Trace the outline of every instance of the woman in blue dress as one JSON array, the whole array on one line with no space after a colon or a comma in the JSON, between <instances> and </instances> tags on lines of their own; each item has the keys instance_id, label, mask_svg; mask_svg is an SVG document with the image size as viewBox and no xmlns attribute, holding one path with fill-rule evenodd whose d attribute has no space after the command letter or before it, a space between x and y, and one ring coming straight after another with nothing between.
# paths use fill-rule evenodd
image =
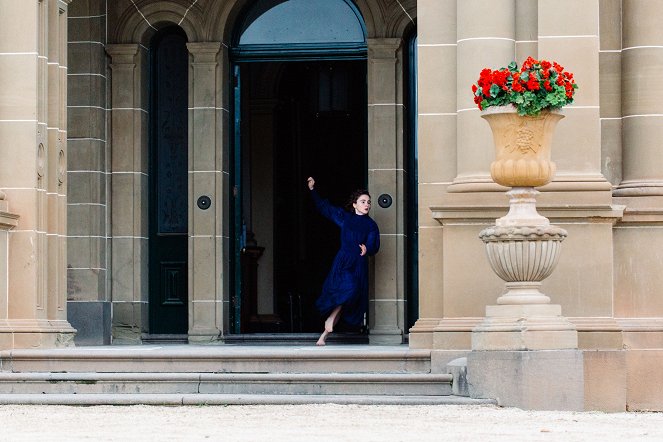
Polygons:
<instances>
[{"instance_id":1,"label":"woman in blue dress","mask_svg":"<svg viewBox=\"0 0 663 442\"><path fill-rule=\"evenodd\" d=\"M368 257L377 253L380 245L379 230L376 223L368 216L371 206L370 194L365 190L358 190L352 193L348 206L351 210L347 211L333 205L327 200L320 197L314 189L316 180L309 176L307 183L316 206L321 213L341 228L341 246L335 257L329 273L323 285L321 294L316 302L316 306L323 316L327 316L324 330L316 344L320 346L325 345L327 337L341 318L350 325L361 326L368 306Z\"/></svg>"}]
</instances>

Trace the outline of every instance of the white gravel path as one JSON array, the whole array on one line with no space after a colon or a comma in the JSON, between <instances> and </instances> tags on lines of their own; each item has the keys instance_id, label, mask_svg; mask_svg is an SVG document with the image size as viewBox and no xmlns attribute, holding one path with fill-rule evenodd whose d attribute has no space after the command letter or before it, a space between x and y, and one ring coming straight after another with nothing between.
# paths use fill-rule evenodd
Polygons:
<instances>
[{"instance_id":1,"label":"white gravel path","mask_svg":"<svg viewBox=\"0 0 663 442\"><path fill-rule=\"evenodd\" d=\"M74 441L83 440L106 441L318 441L599 441L663 441L663 413L537 412L491 406L380 406L346 405L238 406L80 406L0 406L0 441Z\"/></svg>"}]
</instances>

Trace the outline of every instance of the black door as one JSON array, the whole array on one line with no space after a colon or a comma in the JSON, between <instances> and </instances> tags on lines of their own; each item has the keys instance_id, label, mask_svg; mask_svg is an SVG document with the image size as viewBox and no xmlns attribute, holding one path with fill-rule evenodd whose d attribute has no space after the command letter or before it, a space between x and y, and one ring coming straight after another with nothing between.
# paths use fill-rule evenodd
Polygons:
<instances>
[{"instance_id":1,"label":"black door","mask_svg":"<svg viewBox=\"0 0 663 442\"><path fill-rule=\"evenodd\" d=\"M187 166L188 150L188 56L185 33L178 27L169 27L158 32L152 41L151 84L151 109L150 116L151 136L149 173L149 270L150 334L186 334L188 330L187 238L188 226L188 200L187 195L188 179Z\"/></svg>"}]
</instances>

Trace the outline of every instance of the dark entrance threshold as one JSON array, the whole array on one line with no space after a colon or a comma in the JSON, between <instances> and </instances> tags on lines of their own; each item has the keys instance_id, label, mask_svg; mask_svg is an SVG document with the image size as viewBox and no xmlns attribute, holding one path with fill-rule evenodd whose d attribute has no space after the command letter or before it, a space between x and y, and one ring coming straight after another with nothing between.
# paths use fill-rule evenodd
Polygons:
<instances>
[{"instance_id":1,"label":"dark entrance threshold","mask_svg":"<svg viewBox=\"0 0 663 442\"><path fill-rule=\"evenodd\" d=\"M188 344L188 334L144 334L141 338L143 344Z\"/></svg>"},{"instance_id":2,"label":"dark entrance threshold","mask_svg":"<svg viewBox=\"0 0 663 442\"><path fill-rule=\"evenodd\" d=\"M249 334L239 334L226 336L224 340L226 344L247 345L265 345L263 344L288 346L297 345L314 345L319 337L319 333L299 333L295 334L287 333L253 333ZM327 339L327 343L331 345L339 344L346 345L354 345L369 344L368 334L352 333L334 333Z\"/></svg>"}]
</instances>

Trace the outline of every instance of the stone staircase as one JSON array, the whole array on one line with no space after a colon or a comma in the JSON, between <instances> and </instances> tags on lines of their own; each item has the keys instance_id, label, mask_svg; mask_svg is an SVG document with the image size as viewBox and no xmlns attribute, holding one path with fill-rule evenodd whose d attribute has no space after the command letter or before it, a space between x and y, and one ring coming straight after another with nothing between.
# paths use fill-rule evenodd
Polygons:
<instances>
[{"instance_id":1,"label":"stone staircase","mask_svg":"<svg viewBox=\"0 0 663 442\"><path fill-rule=\"evenodd\" d=\"M361 404L462 404L494 402L473 400L452 394L453 375L445 373L431 373L431 355L429 350L411 350L406 346L384 347L358 345L317 347L313 346L239 346L146 345L142 346L117 346L40 350L16 350L0 352L0 404L243 404L293 404L316 403Z\"/></svg>"}]
</instances>

